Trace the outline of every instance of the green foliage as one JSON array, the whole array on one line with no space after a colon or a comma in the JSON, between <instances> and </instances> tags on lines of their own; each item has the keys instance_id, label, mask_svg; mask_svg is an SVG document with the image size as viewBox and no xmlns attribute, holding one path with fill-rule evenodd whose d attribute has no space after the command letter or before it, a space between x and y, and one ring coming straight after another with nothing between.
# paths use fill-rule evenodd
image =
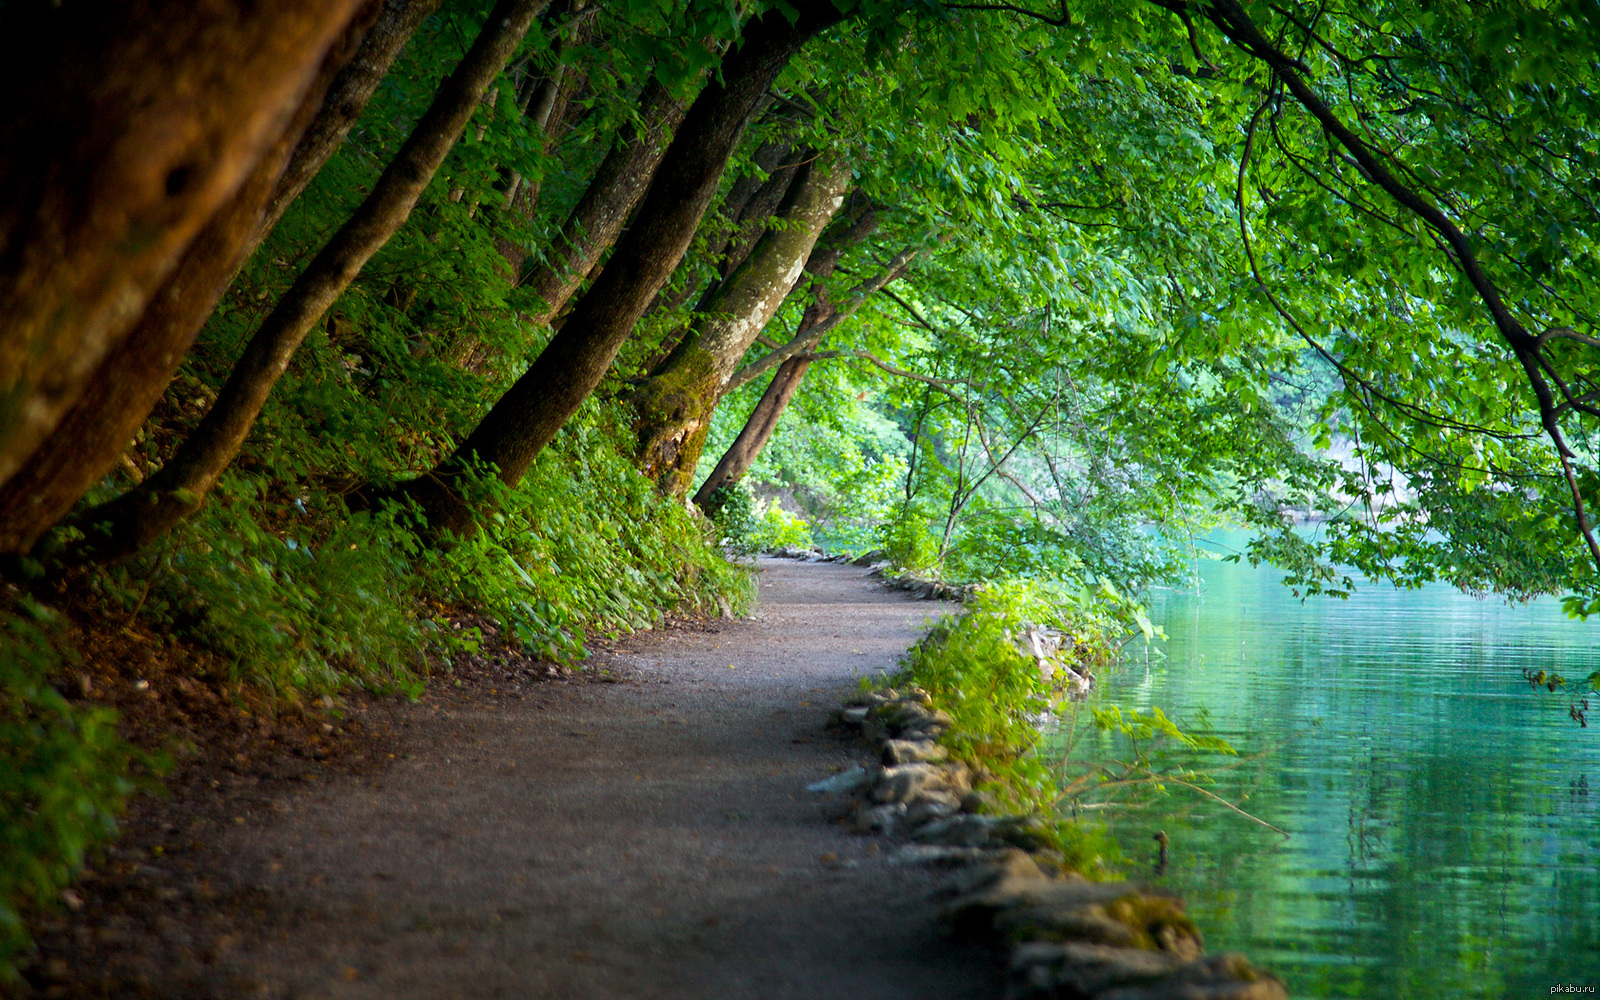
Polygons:
<instances>
[{"instance_id":1,"label":"green foliage","mask_svg":"<svg viewBox=\"0 0 1600 1000\"><path fill-rule=\"evenodd\" d=\"M757 527L756 497L748 481L741 480L735 484L719 488L712 493L707 509L708 514L725 544L742 554L750 554L756 550L753 540Z\"/></svg>"},{"instance_id":2,"label":"green foliage","mask_svg":"<svg viewBox=\"0 0 1600 1000\"><path fill-rule=\"evenodd\" d=\"M727 562L717 550L708 524L656 490L623 450L625 438L608 419L619 414L591 407L564 430L558 447L547 449L516 489L508 489L494 476L479 477L474 500L491 513L478 532L440 551L426 550L420 555L423 584L439 598L485 609L531 649L560 662L582 659L586 634L593 630L609 636L654 627L671 608L743 612L754 599L748 572Z\"/></svg>"},{"instance_id":3,"label":"green foliage","mask_svg":"<svg viewBox=\"0 0 1600 1000\"><path fill-rule=\"evenodd\" d=\"M758 551L771 551L784 548L812 548L815 544L810 527L803 518L786 510L778 497L758 501L755 510L755 526L749 544Z\"/></svg>"},{"instance_id":4,"label":"green foliage","mask_svg":"<svg viewBox=\"0 0 1600 1000\"><path fill-rule=\"evenodd\" d=\"M912 653L894 683L918 685L953 718L952 728L940 740L959 757L982 767L993 779L986 789L1005 810L1057 818L1047 824L1052 840L1073 867L1088 872L1103 870L1119 855L1101 824L1065 819L1068 806L1099 795L1106 788L1135 785L1161 791L1165 782L1198 783L1206 779L1192 770L1168 768L1163 748L1232 755L1228 742L1202 731L1184 731L1157 708L1125 714L1117 705L1089 705L1094 728L1123 738L1128 753L1123 760L1088 763L1059 759L1056 731L1076 728L1082 708L1070 700L1069 670L1086 677L1118 658L1126 636L1136 632L1150 638L1156 633L1142 609L1104 581L1093 587L1074 588L1060 583L1006 580L979 587L958 617L946 617ZM1065 637L1048 673L1018 646L1020 638L1031 628L1054 629Z\"/></svg>"},{"instance_id":5,"label":"green foliage","mask_svg":"<svg viewBox=\"0 0 1600 1000\"><path fill-rule=\"evenodd\" d=\"M1066 638L1059 660L1079 673L1092 672L1115 658L1128 631L1138 628L1139 609L1107 584L1078 588L1057 582L1010 580L991 583L975 591L959 617L947 617L911 655L905 675L923 688L957 720L953 745L979 759L1017 763L1040 742L1037 719L1062 707L1066 701L1062 674L1047 678L1032 658L1018 649L1018 639L1030 626L1059 630Z\"/></svg>"},{"instance_id":6,"label":"green foliage","mask_svg":"<svg viewBox=\"0 0 1600 1000\"><path fill-rule=\"evenodd\" d=\"M913 572L929 569L939 562L938 540L932 531L929 516L925 509L913 503L903 503L892 517L881 523L876 540L886 553L891 564L898 569Z\"/></svg>"},{"instance_id":7,"label":"green foliage","mask_svg":"<svg viewBox=\"0 0 1600 1000\"><path fill-rule=\"evenodd\" d=\"M244 680L294 701L352 684L382 691L419 692L422 656L432 624L416 616L411 561L417 550L416 540L388 516L345 515L340 506L312 510L290 522L275 516L269 529L257 481L233 475L216 498L172 533L168 540L127 564L105 568L96 582L112 606L140 616L158 630L217 653L229 680Z\"/></svg>"},{"instance_id":8,"label":"green foliage","mask_svg":"<svg viewBox=\"0 0 1600 1000\"><path fill-rule=\"evenodd\" d=\"M0 771L0 983L15 979L14 959L29 941L22 919L22 908L55 905L57 893L72 880L90 851L116 834L116 818L136 785L130 770L136 761L154 764L117 737L115 714L107 709L73 706L50 683L65 666L48 611L25 599L18 608L0 611L0 759L6 763Z\"/></svg>"}]
</instances>

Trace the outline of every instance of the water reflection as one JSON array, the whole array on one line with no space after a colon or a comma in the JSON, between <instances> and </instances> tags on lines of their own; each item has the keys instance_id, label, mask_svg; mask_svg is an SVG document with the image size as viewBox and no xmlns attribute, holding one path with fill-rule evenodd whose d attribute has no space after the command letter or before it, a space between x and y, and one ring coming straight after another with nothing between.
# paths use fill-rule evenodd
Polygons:
<instances>
[{"instance_id":1,"label":"water reflection","mask_svg":"<svg viewBox=\"0 0 1600 1000\"><path fill-rule=\"evenodd\" d=\"M1571 696L1531 691L1520 670L1552 669L1579 679L1599 665L1600 625L1570 623L1553 600L1521 608L1467 597L1443 587L1403 592L1371 584L1347 601L1297 602L1270 569L1202 562L1200 591L1159 593L1152 611L1170 638L1149 656L1137 651L1104 681L1108 696L1128 707L1158 707L1193 722L1200 712L1249 759L1217 774L1213 789L1291 835L1288 839L1179 789L1158 803L1155 812L1121 815L1114 827L1130 858L1154 858L1153 831L1162 826L1171 838L1171 866L1160 882L1184 892L1212 950L1242 949L1283 976L1296 997L1489 998L1547 996L1557 982L1600 986L1600 725L1581 730L1566 716ZM1095 736L1077 745L1074 756L1103 757L1118 752L1110 739Z\"/></svg>"}]
</instances>

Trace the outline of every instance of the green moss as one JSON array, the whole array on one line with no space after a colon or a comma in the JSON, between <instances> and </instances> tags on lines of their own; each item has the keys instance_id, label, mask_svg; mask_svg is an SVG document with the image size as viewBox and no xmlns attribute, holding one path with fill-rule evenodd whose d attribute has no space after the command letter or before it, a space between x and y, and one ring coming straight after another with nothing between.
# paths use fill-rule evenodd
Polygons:
<instances>
[{"instance_id":1,"label":"green moss","mask_svg":"<svg viewBox=\"0 0 1600 1000\"><path fill-rule=\"evenodd\" d=\"M712 354L693 346L678 349L665 367L638 386L630 400L634 413L633 427L637 438L637 452L641 469L669 495L682 497L687 491L710 428L710 417L718 398L718 384Z\"/></svg>"}]
</instances>

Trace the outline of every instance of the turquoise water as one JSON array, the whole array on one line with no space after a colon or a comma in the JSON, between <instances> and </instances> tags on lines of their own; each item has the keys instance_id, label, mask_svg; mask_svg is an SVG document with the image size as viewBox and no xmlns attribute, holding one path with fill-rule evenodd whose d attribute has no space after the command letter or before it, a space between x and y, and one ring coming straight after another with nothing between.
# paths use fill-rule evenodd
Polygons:
<instances>
[{"instance_id":1,"label":"turquoise water","mask_svg":"<svg viewBox=\"0 0 1600 1000\"><path fill-rule=\"evenodd\" d=\"M1205 718L1242 753L1208 787L1289 834L1287 838L1177 787L1146 808L1108 812L1130 859L1153 858L1152 831L1164 827L1173 846L1166 876L1152 880L1183 892L1211 950L1242 950L1283 977L1296 998L1349 997L1436 1000L1548 996L1557 984L1600 986L1600 698L1591 694L1588 729L1567 717L1573 695L1531 690L1520 671L1552 668L1576 681L1600 665L1600 623L1573 623L1552 600L1514 608L1436 586L1413 592L1369 584L1348 600L1294 600L1271 569L1202 561L1200 589L1156 594L1151 615L1169 636L1151 652L1130 647L1127 661L1103 678L1104 699L1129 707L1159 707L1192 723ZM1074 756L1108 755L1119 748L1095 737L1079 744ZM1129 875L1150 877L1141 859Z\"/></svg>"}]
</instances>

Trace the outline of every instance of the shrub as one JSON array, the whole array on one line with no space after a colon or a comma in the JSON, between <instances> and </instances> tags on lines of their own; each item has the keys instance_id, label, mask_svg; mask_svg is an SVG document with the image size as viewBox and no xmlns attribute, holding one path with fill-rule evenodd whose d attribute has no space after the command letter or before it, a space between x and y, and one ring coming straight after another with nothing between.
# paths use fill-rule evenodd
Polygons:
<instances>
[{"instance_id":1,"label":"shrub","mask_svg":"<svg viewBox=\"0 0 1600 1000\"><path fill-rule=\"evenodd\" d=\"M895 515L884 522L879 529L879 542L893 566L906 571L926 570L939 562L938 544L930 527L928 514L919 506L907 502L901 505Z\"/></svg>"},{"instance_id":2,"label":"shrub","mask_svg":"<svg viewBox=\"0 0 1600 1000\"><path fill-rule=\"evenodd\" d=\"M81 868L87 853L116 833L116 819L135 786L129 768L140 755L116 735L116 715L108 709L73 706L48 681L63 665L53 639L50 613L26 599L18 608L0 611L0 757L6 764L0 771L0 981L16 980L14 960L30 942L21 916L23 907L49 905Z\"/></svg>"}]
</instances>

